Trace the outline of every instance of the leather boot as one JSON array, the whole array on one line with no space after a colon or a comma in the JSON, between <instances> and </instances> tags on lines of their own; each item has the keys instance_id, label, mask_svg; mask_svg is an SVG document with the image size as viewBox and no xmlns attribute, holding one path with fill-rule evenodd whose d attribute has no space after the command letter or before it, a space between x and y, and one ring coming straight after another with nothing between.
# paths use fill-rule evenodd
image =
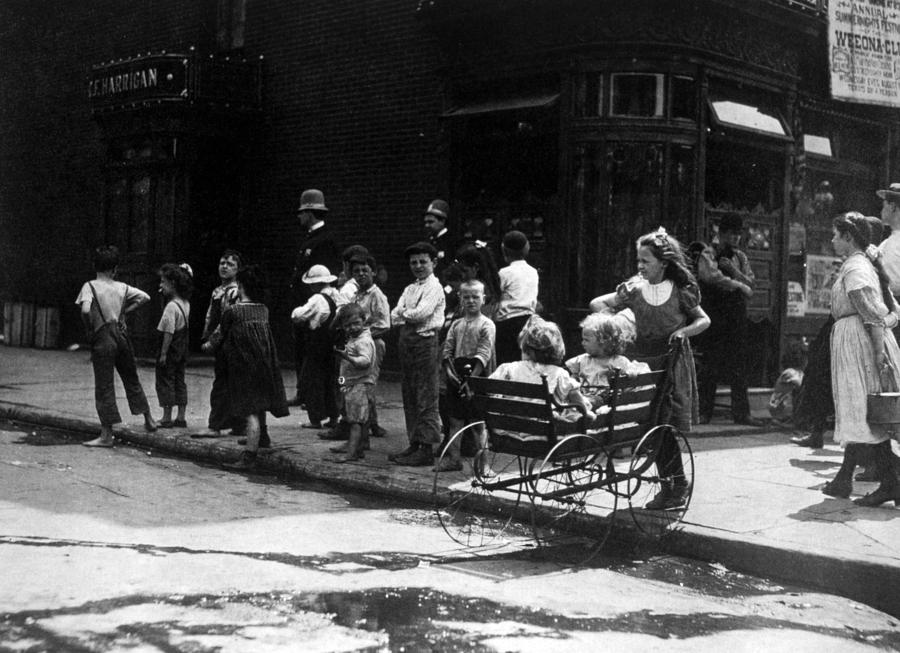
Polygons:
<instances>
[{"instance_id":1,"label":"leather boot","mask_svg":"<svg viewBox=\"0 0 900 653\"><path fill-rule=\"evenodd\" d=\"M818 449L824 447L824 442L823 433L820 431L812 431L805 436L791 437L791 442L800 446L814 448Z\"/></svg>"},{"instance_id":2,"label":"leather boot","mask_svg":"<svg viewBox=\"0 0 900 653\"><path fill-rule=\"evenodd\" d=\"M853 473L856 467L861 461L865 459L867 445L856 443L848 443L845 448L843 460L841 466L833 480L826 483L822 490L825 495L842 498L848 498L852 491Z\"/></svg>"},{"instance_id":3,"label":"leather boot","mask_svg":"<svg viewBox=\"0 0 900 653\"><path fill-rule=\"evenodd\" d=\"M400 452L395 453L388 456L388 460L395 463L398 459L407 457L418 450L419 446L419 442L412 442L407 448Z\"/></svg>"},{"instance_id":4,"label":"leather boot","mask_svg":"<svg viewBox=\"0 0 900 653\"><path fill-rule=\"evenodd\" d=\"M418 466L431 466L435 462L431 445L420 445L417 450L406 456L399 456L393 461L399 465L420 467Z\"/></svg>"},{"instance_id":5,"label":"leather boot","mask_svg":"<svg viewBox=\"0 0 900 653\"><path fill-rule=\"evenodd\" d=\"M873 462L876 468L876 472L881 480L879 487L871 493L853 501L858 505L868 507L876 507L888 501L894 500L895 506L900 506L900 484L893 465L890 439L870 447L873 454Z\"/></svg>"}]
</instances>

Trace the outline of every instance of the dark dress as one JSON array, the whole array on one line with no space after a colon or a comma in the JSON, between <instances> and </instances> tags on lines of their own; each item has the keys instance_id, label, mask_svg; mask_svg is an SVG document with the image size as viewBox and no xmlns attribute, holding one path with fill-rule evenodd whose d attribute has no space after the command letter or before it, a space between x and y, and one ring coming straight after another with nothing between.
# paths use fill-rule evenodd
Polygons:
<instances>
[{"instance_id":1,"label":"dark dress","mask_svg":"<svg viewBox=\"0 0 900 653\"><path fill-rule=\"evenodd\" d=\"M267 411L277 418L289 415L283 382L274 341L269 325L268 310L265 305L256 303L237 303L222 316L223 352L227 363L228 375L228 405L231 416L245 416Z\"/></svg>"},{"instance_id":2,"label":"dark dress","mask_svg":"<svg viewBox=\"0 0 900 653\"><path fill-rule=\"evenodd\" d=\"M651 305L643 297L640 288L648 282L641 279L634 279L629 283L621 284L617 289L618 298L621 304L630 308L634 312L637 337L633 345L626 354L630 357L648 363L655 368L655 360L666 355L671 348L667 340L673 332L692 321L689 313L700 304L700 294L698 286L694 283L682 288L673 285L669 298L660 305ZM672 406L671 423L681 431L688 432L698 420L698 398L696 373L688 339L683 339L680 355L675 358L671 379L673 384L671 402Z\"/></svg>"}]
</instances>

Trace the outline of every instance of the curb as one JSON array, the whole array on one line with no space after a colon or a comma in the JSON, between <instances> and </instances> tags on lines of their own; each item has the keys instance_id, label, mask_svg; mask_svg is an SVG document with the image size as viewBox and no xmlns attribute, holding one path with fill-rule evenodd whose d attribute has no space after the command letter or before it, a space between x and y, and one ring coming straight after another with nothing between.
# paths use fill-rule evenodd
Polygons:
<instances>
[{"instance_id":1,"label":"curb","mask_svg":"<svg viewBox=\"0 0 900 653\"><path fill-rule=\"evenodd\" d=\"M710 562L718 562L734 570L815 588L865 603L900 619L900 567L838 555L825 555L795 547L777 546L754 536L744 537L696 524L687 523L662 541L663 549L669 553ZM432 504L432 482L423 483L419 475L404 478L384 471L381 467L364 463L347 465L320 459L309 460L282 454L277 449L259 456L258 463L262 470L297 479L320 481L350 490L378 494L422 504ZM186 458L219 464L235 460L243 448L235 444L195 439L160 431L149 433L139 429L118 426L114 428L114 435L125 442ZM97 434L98 426L96 422L26 405L0 402L0 418L81 433ZM615 528L630 530L623 520L618 520Z\"/></svg>"}]
</instances>

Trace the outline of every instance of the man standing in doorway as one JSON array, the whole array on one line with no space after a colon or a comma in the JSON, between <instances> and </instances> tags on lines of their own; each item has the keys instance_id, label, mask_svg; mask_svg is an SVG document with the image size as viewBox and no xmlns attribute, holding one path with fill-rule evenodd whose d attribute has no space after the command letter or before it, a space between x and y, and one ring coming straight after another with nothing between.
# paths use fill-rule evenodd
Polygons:
<instances>
[{"instance_id":1,"label":"man standing in doorway","mask_svg":"<svg viewBox=\"0 0 900 653\"><path fill-rule=\"evenodd\" d=\"M720 380L729 384L731 397L731 412L734 423L760 427L763 423L751 416L748 397L747 368L748 364L747 329L747 298L739 286L727 292L718 292L708 298L708 310L712 321L711 327L704 336L709 345L704 352L702 371L698 376L699 406L701 423L709 423L713 412L717 385ZM740 216L729 213L723 217L719 226L719 242L715 249L718 268L726 276L753 290L755 278L746 254L739 247L743 226Z\"/></svg>"},{"instance_id":2,"label":"man standing in doorway","mask_svg":"<svg viewBox=\"0 0 900 653\"><path fill-rule=\"evenodd\" d=\"M324 201L324 195L320 190L309 189L302 192L297 213L301 227L306 231L300 244L291 280L292 308L303 305L310 297L309 285L303 283L302 276L314 265L324 265L330 270L338 270L340 265L339 248L330 230L325 223L325 218L328 211ZM303 400L299 393L301 368L303 363L306 337L306 326L302 324L294 324L295 367L297 382L297 392L288 403L293 406L299 406Z\"/></svg>"}]
</instances>

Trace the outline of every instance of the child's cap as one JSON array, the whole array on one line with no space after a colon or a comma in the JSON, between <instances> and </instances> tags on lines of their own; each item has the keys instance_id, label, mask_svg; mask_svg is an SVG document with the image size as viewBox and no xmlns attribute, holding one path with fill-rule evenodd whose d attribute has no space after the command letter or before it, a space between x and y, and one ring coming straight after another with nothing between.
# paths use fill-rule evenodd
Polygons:
<instances>
[{"instance_id":1,"label":"child's cap","mask_svg":"<svg viewBox=\"0 0 900 653\"><path fill-rule=\"evenodd\" d=\"M302 279L303 283L309 284L324 283L331 283L337 279L336 275L331 274L329 270L326 266L319 264L313 266L303 275Z\"/></svg>"},{"instance_id":2,"label":"child's cap","mask_svg":"<svg viewBox=\"0 0 900 653\"><path fill-rule=\"evenodd\" d=\"M514 230L506 233L503 238L502 245L507 249L513 252L521 252L528 246L529 242L526 235L520 231Z\"/></svg>"},{"instance_id":3,"label":"child's cap","mask_svg":"<svg viewBox=\"0 0 900 653\"><path fill-rule=\"evenodd\" d=\"M417 254L426 254L433 260L438 257L438 250L431 244L424 241L420 241L406 248L404 252L404 257L408 259L410 257Z\"/></svg>"}]
</instances>

